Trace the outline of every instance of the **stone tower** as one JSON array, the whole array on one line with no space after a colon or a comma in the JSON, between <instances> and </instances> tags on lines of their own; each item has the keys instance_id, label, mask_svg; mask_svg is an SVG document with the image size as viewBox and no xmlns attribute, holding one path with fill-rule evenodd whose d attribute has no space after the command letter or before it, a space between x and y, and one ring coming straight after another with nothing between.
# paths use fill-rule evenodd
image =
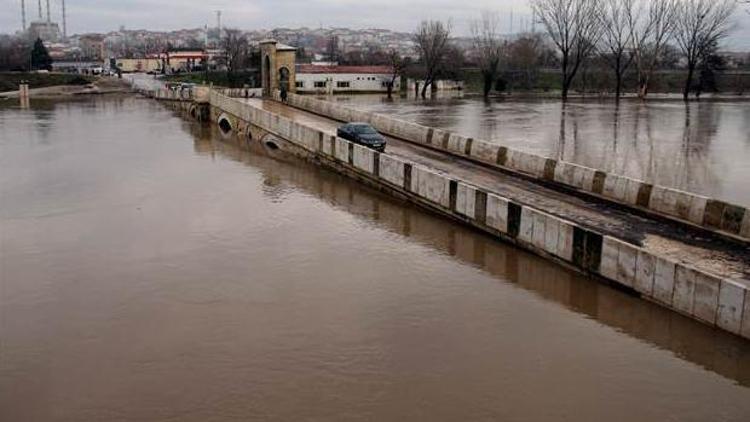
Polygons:
<instances>
[{"instance_id":1,"label":"stone tower","mask_svg":"<svg viewBox=\"0 0 750 422\"><path fill-rule=\"evenodd\" d=\"M288 92L294 92L296 84L296 48L287 45L281 44L274 40L265 40L260 43L261 61L261 73L263 96L271 96L285 86Z\"/></svg>"}]
</instances>

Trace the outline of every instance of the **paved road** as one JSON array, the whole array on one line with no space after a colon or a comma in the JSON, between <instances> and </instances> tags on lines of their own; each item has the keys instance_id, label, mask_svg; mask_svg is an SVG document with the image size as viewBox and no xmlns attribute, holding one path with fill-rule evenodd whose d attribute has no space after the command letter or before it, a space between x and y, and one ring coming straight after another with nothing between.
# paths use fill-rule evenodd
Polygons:
<instances>
[{"instance_id":1,"label":"paved road","mask_svg":"<svg viewBox=\"0 0 750 422\"><path fill-rule=\"evenodd\" d=\"M750 287L750 250L736 243L727 241L720 236L680 223L668 221L645 215L638 215L621 207L596 198L584 197L556 190L524 178L507 174L453 155L434 150L404 140L388 137L387 153L410 160L475 185L483 189L534 207L546 212L642 247L654 253L727 278L734 278ZM248 103L334 135L341 122L281 104L272 100L248 99Z\"/></svg>"}]
</instances>

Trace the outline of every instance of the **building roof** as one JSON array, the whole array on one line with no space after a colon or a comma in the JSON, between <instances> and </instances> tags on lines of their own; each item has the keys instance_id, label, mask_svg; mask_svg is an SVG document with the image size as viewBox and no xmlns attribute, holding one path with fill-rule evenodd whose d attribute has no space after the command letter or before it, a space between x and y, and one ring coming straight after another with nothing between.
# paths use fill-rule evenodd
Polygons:
<instances>
[{"instance_id":1,"label":"building roof","mask_svg":"<svg viewBox=\"0 0 750 422\"><path fill-rule=\"evenodd\" d=\"M303 65L298 65L297 72L299 74L387 74L389 75L393 73L393 69L389 66L348 66L338 65L334 66L301 64Z\"/></svg>"}]
</instances>

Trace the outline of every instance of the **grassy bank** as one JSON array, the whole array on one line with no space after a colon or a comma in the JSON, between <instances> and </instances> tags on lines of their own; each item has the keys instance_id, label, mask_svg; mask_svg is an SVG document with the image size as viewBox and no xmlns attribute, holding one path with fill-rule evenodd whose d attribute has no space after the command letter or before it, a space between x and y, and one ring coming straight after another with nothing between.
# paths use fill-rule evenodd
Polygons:
<instances>
[{"instance_id":1,"label":"grassy bank","mask_svg":"<svg viewBox=\"0 0 750 422\"><path fill-rule=\"evenodd\" d=\"M0 72L0 92L13 91L18 90L19 83L23 80L28 81L30 88L39 88L63 85L85 85L93 82L94 78L75 74L61 73L37 73L15 72Z\"/></svg>"},{"instance_id":2,"label":"grassy bank","mask_svg":"<svg viewBox=\"0 0 750 422\"><path fill-rule=\"evenodd\" d=\"M228 87L243 87L245 84L251 87L255 87L256 81L259 81L259 76L257 72L241 72L234 74L232 78L224 71L218 72L199 72L168 75L163 78L167 81L202 84L203 83L211 83L217 86Z\"/></svg>"},{"instance_id":3,"label":"grassy bank","mask_svg":"<svg viewBox=\"0 0 750 422\"><path fill-rule=\"evenodd\" d=\"M503 92L539 92L560 91L562 87L560 73L549 70L542 70L529 74L522 72L505 72L501 74ZM580 71L572 87L574 92L599 93L612 92L615 85L613 73L605 72L598 70ZM736 72L724 72L716 75L716 92L725 94L736 95L750 94L750 73ZM653 93L681 93L686 75L684 71L664 71L655 73L649 90ZM467 91L474 93L481 93L483 85L482 77L478 69L466 69L464 73ZM624 81L624 92L635 92L636 78L633 73L628 73ZM707 94L713 90L705 90Z\"/></svg>"}]
</instances>

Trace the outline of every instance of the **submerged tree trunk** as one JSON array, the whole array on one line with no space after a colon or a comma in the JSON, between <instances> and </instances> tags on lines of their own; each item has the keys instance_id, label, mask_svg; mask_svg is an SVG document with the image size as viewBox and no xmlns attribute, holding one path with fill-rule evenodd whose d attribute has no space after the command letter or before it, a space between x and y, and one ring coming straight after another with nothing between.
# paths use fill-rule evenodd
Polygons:
<instances>
[{"instance_id":1,"label":"submerged tree trunk","mask_svg":"<svg viewBox=\"0 0 750 422\"><path fill-rule=\"evenodd\" d=\"M485 98L489 97L489 95L491 91L494 80L495 79L493 74L485 73L483 76L483 83L484 81L483 90L484 96Z\"/></svg>"},{"instance_id":2,"label":"submerged tree trunk","mask_svg":"<svg viewBox=\"0 0 750 422\"><path fill-rule=\"evenodd\" d=\"M433 81L431 80L425 80L424 86L422 88L421 92L421 96L424 100L426 98L426 94L428 87L431 87L433 83Z\"/></svg>"},{"instance_id":3,"label":"submerged tree trunk","mask_svg":"<svg viewBox=\"0 0 750 422\"><path fill-rule=\"evenodd\" d=\"M689 98L690 88L691 88L694 75L695 68L695 64L688 64L688 72L683 90L683 101L688 102Z\"/></svg>"}]
</instances>

